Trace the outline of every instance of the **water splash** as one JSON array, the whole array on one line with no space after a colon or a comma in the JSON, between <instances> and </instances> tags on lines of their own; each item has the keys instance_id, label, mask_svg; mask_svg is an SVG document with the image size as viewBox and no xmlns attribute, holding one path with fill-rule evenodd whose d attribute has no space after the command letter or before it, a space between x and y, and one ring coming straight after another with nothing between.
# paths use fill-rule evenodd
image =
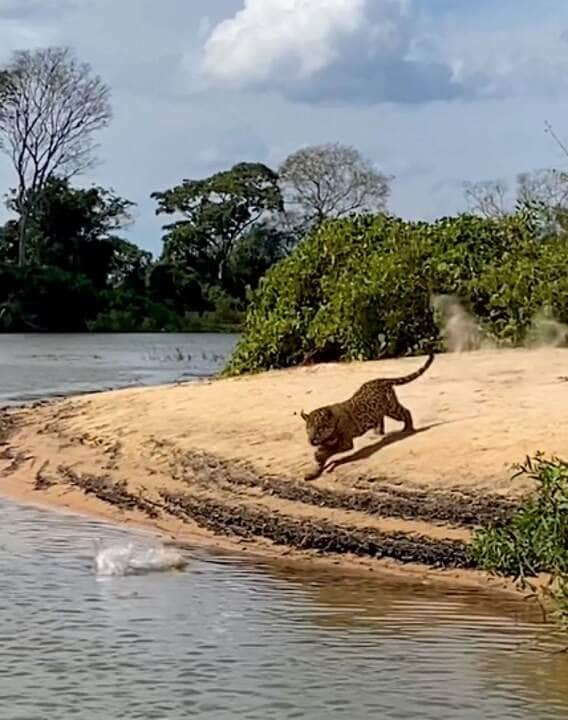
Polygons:
<instances>
[{"instance_id":1,"label":"water splash","mask_svg":"<svg viewBox=\"0 0 568 720\"><path fill-rule=\"evenodd\" d=\"M184 569L188 562L179 551L161 545L130 542L122 544L115 544L105 547L98 539L95 543L95 555L94 560L96 576L103 577L120 576L152 572Z\"/></svg>"}]
</instances>

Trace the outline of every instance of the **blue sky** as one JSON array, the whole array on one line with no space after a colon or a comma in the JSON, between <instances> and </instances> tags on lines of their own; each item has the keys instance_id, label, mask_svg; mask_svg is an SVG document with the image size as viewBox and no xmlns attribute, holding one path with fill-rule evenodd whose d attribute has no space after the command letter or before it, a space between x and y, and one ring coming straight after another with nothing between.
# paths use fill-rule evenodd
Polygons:
<instances>
[{"instance_id":1,"label":"blue sky","mask_svg":"<svg viewBox=\"0 0 568 720\"><path fill-rule=\"evenodd\" d=\"M137 203L136 220L129 237L154 252L159 252L162 220L155 217L150 192L172 186L185 177L200 177L243 160L259 160L276 168L288 153L303 145L337 140L355 146L388 174L395 175L390 209L408 218L432 218L464 209L462 181L498 178L513 179L518 172L550 167L565 167L566 159L543 130L547 119L562 138L568 139L568 2L561 0L244 0L0 0L0 62L16 48L69 43L112 87L114 118L110 127L99 136L101 164L81 182L103 184ZM0 157L0 190L14 183L8 161Z\"/></svg>"}]
</instances>

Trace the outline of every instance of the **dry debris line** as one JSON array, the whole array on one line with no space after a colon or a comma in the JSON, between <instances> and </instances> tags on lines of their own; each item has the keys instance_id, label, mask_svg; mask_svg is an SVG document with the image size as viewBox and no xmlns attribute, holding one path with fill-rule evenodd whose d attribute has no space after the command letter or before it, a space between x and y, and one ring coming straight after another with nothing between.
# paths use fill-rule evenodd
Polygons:
<instances>
[{"instance_id":1,"label":"dry debris line","mask_svg":"<svg viewBox=\"0 0 568 720\"><path fill-rule=\"evenodd\" d=\"M10 461L1 471L0 476L6 477L15 472L26 462L34 459L33 456L29 455L22 451L16 451L10 445L10 438L17 428L17 422L13 414L6 410L0 409L0 449L0 460Z\"/></svg>"},{"instance_id":2,"label":"dry debris line","mask_svg":"<svg viewBox=\"0 0 568 720\"><path fill-rule=\"evenodd\" d=\"M4 446L8 444L8 441L11 435L16 429L16 423L13 416L8 412L10 411L0 409L0 446Z\"/></svg>"},{"instance_id":3,"label":"dry debris line","mask_svg":"<svg viewBox=\"0 0 568 720\"><path fill-rule=\"evenodd\" d=\"M46 475L44 471L48 466L50 461L46 460L39 469L36 473L35 477L34 486L34 490L39 491L48 489L58 484L58 480L52 476Z\"/></svg>"},{"instance_id":4,"label":"dry debris line","mask_svg":"<svg viewBox=\"0 0 568 720\"><path fill-rule=\"evenodd\" d=\"M58 466L56 479L45 473L46 463L36 472L35 490L43 490L60 483L76 488L122 510L139 510L153 520L168 514L186 522L191 521L203 528L218 534L231 535L249 539L264 538L276 544L306 550L314 550L324 553L354 554L361 557L390 558L406 563L419 563L442 568L465 568L474 566L467 556L467 544L453 540L437 540L423 536L396 532L388 533L366 528L357 528L320 521L297 519L277 513L239 505L232 507L208 498L198 498L185 493L174 493L164 490L160 491L160 501L155 501L129 491L125 481L113 481L110 477L78 473L66 466Z\"/></svg>"},{"instance_id":5,"label":"dry debris line","mask_svg":"<svg viewBox=\"0 0 568 720\"><path fill-rule=\"evenodd\" d=\"M210 499L199 498L183 493L173 493L163 490L160 494L169 513L183 519L189 519L205 529L226 535L230 534L249 539L261 537L270 540L276 544L306 550L316 550L324 553L353 554L361 557L390 558L403 563L418 563L441 568L473 568L473 563L468 557L466 544L456 540L436 540L423 536L406 534L401 532L385 533L370 529L362 529L320 521L297 519L277 513L258 510L241 505L230 507Z\"/></svg>"},{"instance_id":6,"label":"dry debris line","mask_svg":"<svg viewBox=\"0 0 568 720\"><path fill-rule=\"evenodd\" d=\"M251 481L248 477L232 475L226 478L227 483L249 487L259 487L269 495L274 495L282 499L322 507L363 512L369 515L449 524L459 526L474 526L487 523L500 524L510 517L516 509L516 504L497 498L486 498L482 501L456 493L427 492L419 491L405 493L391 489L383 488L375 492L361 491L351 493L307 486L278 479L265 479L260 481Z\"/></svg>"},{"instance_id":7,"label":"dry debris line","mask_svg":"<svg viewBox=\"0 0 568 720\"><path fill-rule=\"evenodd\" d=\"M20 466L29 461L34 459L34 457L23 452L15 452L11 447L7 446L0 452L0 460L10 460L9 464L3 468L0 474L2 477L6 477L12 474L18 470Z\"/></svg>"},{"instance_id":8,"label":"dry debris line","mask_svg":"<svg viewBox=\"0 0 568 720\"><path fill-rule=\"evenodd\" d=\"M93 495L99 499L122 510L137 510L142 512L151 519L158 519L162 513L160 505L138 494L131 493L128 489L126 480L120 481L113 481L111 477L106 475L100 476L85 473L81 474L66 466L60 465L57 469L57 479L45 474L46 464L46 463L37 471L33 490L44 490L60 483L82 490L86 495Z\"/></svg>"},{"instance_id":9,"label":"dry debris line","mask_svg":"<svg viewBox=\"0 0 568 720\"><path fill-rule=\"evenodd\" d=\"M245 463L232 463L202 452L198 453L185 453L175 461L179 468L175 473L175 479L181 479L190 485L199 484L210 487L212 482L220 486L232 485L261 490L265 493L282 499L320 507L363 512L370 515L450 524L457 526L497 525L507 521L518 508L518 502L493 494L485 494L477 497L470 493L414 490L408 491L385 486L372 491L361 491L349 492L328 489L274 477L260 477Z\"/></svg>"}]
</instances>

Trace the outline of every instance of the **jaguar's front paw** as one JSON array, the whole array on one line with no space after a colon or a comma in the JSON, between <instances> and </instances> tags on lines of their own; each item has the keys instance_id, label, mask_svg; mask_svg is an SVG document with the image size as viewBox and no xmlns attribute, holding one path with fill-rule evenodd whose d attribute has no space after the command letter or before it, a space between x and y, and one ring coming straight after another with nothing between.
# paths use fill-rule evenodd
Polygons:
<instances>
[{"instance_id":1,"label":"jaguar's front paw","mask_svg":"<svg viewBox=\"0 0 568 720\"><path fill-rule=\"evenodd\" d=\"M316 467L311 470L306 472L304 475L304 479L305 481L309 481L313 480L317 478L321 475L323 470L323 466L319 465L316 466Z\"/></svg>"}]
</instances>

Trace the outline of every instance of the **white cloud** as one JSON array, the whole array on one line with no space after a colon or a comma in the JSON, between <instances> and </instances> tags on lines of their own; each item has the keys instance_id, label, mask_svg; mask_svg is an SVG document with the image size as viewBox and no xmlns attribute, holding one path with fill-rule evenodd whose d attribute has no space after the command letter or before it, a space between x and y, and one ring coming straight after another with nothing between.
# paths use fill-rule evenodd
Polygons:
<instances>
[{"instance_id":1,"label":"white cloud","mask_svg":"<svg viewBox=\"0 0 568 720\"><path fill-rule=\"evenodd\" d=\"M328 66L335 59L337 42L341 37L350 36L359 30L364 21L365 0L246 0L245 7L233 17L222 22L214 28L205 45L203 71L212 79L246 84L268 80L275 71L284 70L292 71L300 77L308 77Z\"/></svg>"},{"instance_id":2,"label":"white cloud","mask_svg":"<svg viewBox=\"0 0 568 720\"><path fill-rule=\"evenodd\" d=\"M503 18L494 9L495 24L488 26L486 13L482 22L456 12L452 14L436 13L434 2L429 8L415 0L242 0L244 6L231 17L214 26L202 48L200 68L202 78L211 87L279 93L289 99L310 102L365 104L389 101L402 103L463 98L475 99L522 96L558 97L568 91L568 58L566 36L558 25L559 16L568 16L568 12L560 7L556 18L551 14L533 17L510 8Z\"/></svg>"},{"instance_id":3,"label":"white cloud","mask_svg":"<svg viewBox=\"0 0 568 720\"><path fill-rule=\"evenodd\" d=\"M244 7L233 16L214 27L204 45L201 66L202 75L210 84L238 89L275 90L294 99L333 101L371 102L383 100L412 101L447 98L462 93L462 88L453 80L451 67L439 61L432 62L428 55L428 44L421 41L411 0L244 0Z\"/></svg>"}]
</instances>

